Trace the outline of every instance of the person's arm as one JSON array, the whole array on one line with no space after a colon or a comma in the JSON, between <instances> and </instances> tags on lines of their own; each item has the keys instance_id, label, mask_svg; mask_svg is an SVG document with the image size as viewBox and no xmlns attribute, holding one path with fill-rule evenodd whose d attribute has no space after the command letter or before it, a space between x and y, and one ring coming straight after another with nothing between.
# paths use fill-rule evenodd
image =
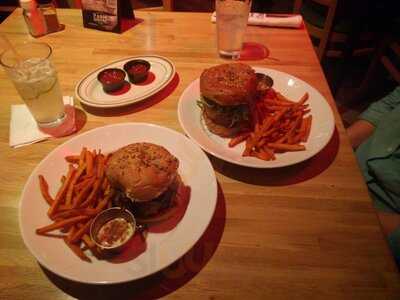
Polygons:
<instances>
[{"instance_id":1,"label":"person's arm","mask_svg":"<svg viewBox=\"0 0 400 300\"><path fill-rule=\"evenodd\" d=\"M376 127L384 116L399 105L400 105L400 86L393 91L391 93L380 100L371 104L365 112L360 115L359 119L367 121L372 124Z\"/></svg>"},{"instance_id":2,"label":"person's arm","mask_svg":"<svg viewBox=\"0 0 400 300\"><path fill-rule=\"evenodd\" d=\"M390 213L378 212L378 216L381 226L383 232L387 240L393 256L395 260L398 267L400 267L400 215L395 213Z\"/></svg>"},{"instance_id":3,"label":"person's arm","mask_svg":"<svg viewBox=\"0 0 400 300\"><path fill-rule=\"evenodd\" d=\"M382 228L382 229L386 236L388 236L396 230L396 229L400 227L400 215L396 213L382 212L378 212L378 217L380 221Z\"/></svg>"},{"instance_id":4,"label":"person's arm","mask_svg":"<svg viewBox=\"0 0 400 300\"><path fill-rule=\"evenodd\" d=\"M399 105L400 105L400 87L397 87L394 91L385 97L380 100L376 102L371 104L366 111L365 111L359 116L359 120L357 121L348 128L347 131L352 147L356 148L370 136L371 136L375 128L379 123L382 118L389 112Z\"/></svg>"},{"instance_id":5,"label":"person's arm","mask_svg":"<svg viewBox=\"0 0 400 300\"><path fill-rule=\"evenodd\" d=\"M371 136L375 128L375 126L371 123L367 121L363 120L359 120L354 123L347 129L347 133L349 137L351 145L354 149L356 148L370 136Z\"/></svg>"}]
</instances>

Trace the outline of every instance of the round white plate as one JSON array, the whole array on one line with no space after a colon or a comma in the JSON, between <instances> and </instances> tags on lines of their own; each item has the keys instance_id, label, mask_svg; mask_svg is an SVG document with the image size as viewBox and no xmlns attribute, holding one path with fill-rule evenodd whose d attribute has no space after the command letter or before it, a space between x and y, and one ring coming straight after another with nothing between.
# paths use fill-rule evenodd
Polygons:
<instances>
[{"instance_id":1,"label":"round white plate","mask_svg":"<svg viewBox=\"0 0 400 300\"><path fill-rule=\"evenodd\" d=\"M230 139L220 137L210 132L205 125L201 114L201 110L196 103L200 98L199 79L192 82L181 95L178 106L178 115L180 123L187 135L196 142L206 151L215 156L223 160L239 165L258 168L271 168L282 167L295 164L303 161L317 154L329 141L334 131L334 117L331 109L326 99L314 88L305 82L289 74L271 69L266 68L254 67L257 72L266 74L273 78L274 82L274 89L290 99L297 101L306 92L310 93L308 103L313 117L312 126L309 138L305 145L306 151L290 152L276 154L276 160L272 161L264 161L254 157L243 157L244 142L231 149L228 145Z\"/></svg>"},{"instance_id":2,"label":"round white plate","mask_svg":"<svg viewBox=\"0 0 400 300\"><path fill-rule=\"evenodd\" d=\"M34 169L24 188L20 204L19 217L20 227L25 244L38 261L49 270L63 277L76 281L95 284L120 283L144 277L165 268L186 253L199 239L209 224L215 209L217 197L217 185L214 171L207 157L201 149L184 135L167 128L145 123L122 123L98 128L79 135L56 148ZM183 217L176 227L166 233L149 233L146 240L147 250L134 259L120 264L112 263L92 257L92 263L81 261L65 244L61 239L36 235L35 229L51 223L47 215L48 206L40 194L38 175L41 174L49 181L50 193L54 194L59 186L60 179L67 169L67 164L63 158L67 155L79 153L83 146L93 149L100 149L104 153L113 151L123 146L135 142L149 142L162 145L178 158L180 163L178 171L186 185L191 187L191 195L187 209Z\"/></svg>"},{"instance_id":3,"label":"round white plate","mask_svg":"<svg viewBox=\"0 0 400 300\"><path fill-rule=\"evenodd\" d=\"M78 83L75 89L75 93L79 100L85 104L94 107L100 107L104 108L111 107L118 107L127 105L141 101L153 95L165 87L173 79L175 72L175 67L171 61L161 56L149 55L147 56L134 56L121 59L102 66L92 71L81 79ZM139 85L131 84L131 87L129 91L121 95L110 95L104 92L101 84L97 79L98 73L104 69L109 68L119 68L123 70L123 67L126 62L133 59L142 59L148 61L151 66L150 70L155 76L155 80L147 85ZM129 81L127 74L124 80Z\"/></svg>"}]
</instances>

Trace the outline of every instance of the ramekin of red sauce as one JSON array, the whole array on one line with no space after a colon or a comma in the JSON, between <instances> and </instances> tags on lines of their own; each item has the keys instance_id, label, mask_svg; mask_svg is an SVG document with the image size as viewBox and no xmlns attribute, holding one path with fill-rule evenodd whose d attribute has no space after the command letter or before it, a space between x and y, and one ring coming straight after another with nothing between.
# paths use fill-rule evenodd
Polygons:
<instances>
[{"instance_id":1,"label":"ramekin of red sauce","mask_svg":"<svg viewBox=\"0 0 400 300\"><path fill-rule=\"evenodd\" d=\"M124 84L126 75L124 71L122 69L114 68L108 68L103 70L98 74L97 78L101 83L103 87L104 92L109 93L114 92L122 88Z\"/></svg>"},{"instance_id":2,"label":"ramekin of red sauce","mask_svg":"<svg viewBox=\"0 0 400 300\"><path fill-rule=\"evenodd\" d=\"M130 82L134 84L142 82L146 80L151 66L149 62L145 60L142 60L139 59L135 60L131 60L126 63L125 62L124 69L128 75Z\"/></svg>"}]
</instances>

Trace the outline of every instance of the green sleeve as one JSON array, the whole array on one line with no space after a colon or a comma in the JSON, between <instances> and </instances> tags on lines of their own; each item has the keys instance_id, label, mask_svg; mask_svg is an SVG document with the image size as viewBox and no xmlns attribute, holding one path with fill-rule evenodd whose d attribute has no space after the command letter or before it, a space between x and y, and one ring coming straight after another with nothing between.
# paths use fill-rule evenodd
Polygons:
<instances>
[{"instance_id":1,"label":"green sleeve","mask_svg":"<svg viewBox=\"0 0 400 300\"><path fill-rule=\"evenodd\" d=\"M375 126L377 126L382 118L389 112L395 108L400 104L400 85L395 90L385 97L378 101L371 104L366 111L361 114L359 118L367 121L371 123Z\"/></svg>"}]
</instances>

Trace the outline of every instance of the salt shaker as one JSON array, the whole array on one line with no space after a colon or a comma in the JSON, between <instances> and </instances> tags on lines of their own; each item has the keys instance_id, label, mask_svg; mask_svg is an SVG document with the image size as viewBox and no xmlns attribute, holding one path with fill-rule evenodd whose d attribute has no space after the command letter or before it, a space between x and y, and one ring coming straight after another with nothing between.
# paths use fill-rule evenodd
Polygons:
<instances>
[{"instance_id":1,"label":"salt shaker","mask_svg":"<svg viewBox=\"0 0 400 300\"><path fill-rule=\"evenodd\" d=\"M20 5L23 10L23 14L24 18L29 30L30 34L34 37L39 37L45 35L47 32L47 28L45 20L40 10L38 9L37 4L35 0L20 0Z\"/></svg>"}]
</instances>

